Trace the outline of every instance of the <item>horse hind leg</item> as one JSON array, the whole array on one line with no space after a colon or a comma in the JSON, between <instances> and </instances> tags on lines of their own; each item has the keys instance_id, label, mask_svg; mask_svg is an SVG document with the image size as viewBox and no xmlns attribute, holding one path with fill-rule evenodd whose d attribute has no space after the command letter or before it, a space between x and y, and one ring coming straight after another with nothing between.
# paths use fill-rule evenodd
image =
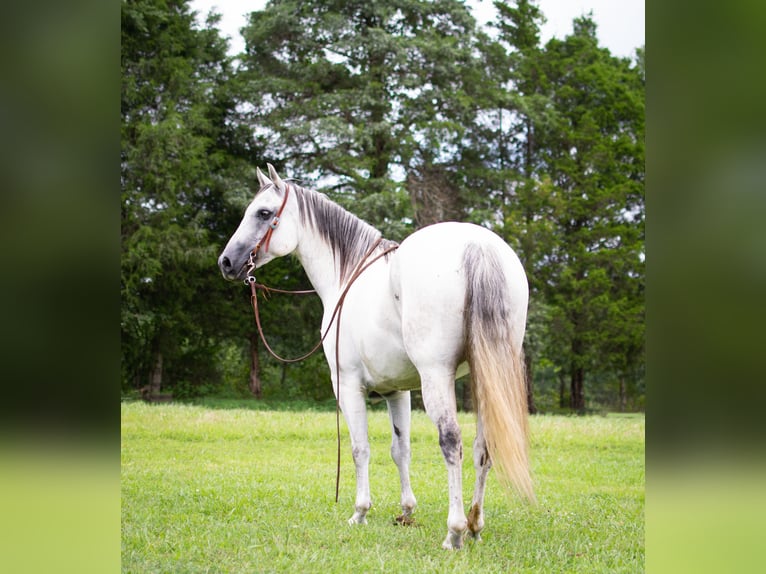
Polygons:
<instances>
[{"instance_id":1,"label":"horse hind leg","mask_svg":"<svg viewBox=\"0 0 766 574\"><path fill-rule=\"evenodd\" d=\"M454 372L450 374L425 374L421 372L423 401L428 415L437 427L440 445L447 469L449 497L449 509L447 523L448 531L442 547L446 549L457 549L462 548L468 525L463 506L462 485L462 460L463 454L461 429L458 425L454 389Z\"/></svg>"},{"instance_id":2,"label":"horse hind leg","mask_svg":"<svg viewBox=\"0 0 766 574\"><path fill-rule=\"evenodd\" d=\"M392 435L391 456L398 468L401 487L401 501L402 515L396 519L402 525L412 524L411 516L417 504L411 487L409 469L411 455L410 446L410 426L411 420L410 391L405 391L392 394L386 397L391 425Z\"/></svg>"},{"instance_id":3,"label":"horse hind leg","mask_svg":"<svg viewBox=\"0 0 766 574\"><path fill-rule=\"evenodd\" d=\"M473 496L468 516L468 529L471 536L477 541L481 540L480 533L484 526L484 515L483 510L486 481L492 464L487 447L486 439L484 433L481 418L477 416L477 433L473 445L473 456L476 478Z\"/></svg>"}]
</instances>

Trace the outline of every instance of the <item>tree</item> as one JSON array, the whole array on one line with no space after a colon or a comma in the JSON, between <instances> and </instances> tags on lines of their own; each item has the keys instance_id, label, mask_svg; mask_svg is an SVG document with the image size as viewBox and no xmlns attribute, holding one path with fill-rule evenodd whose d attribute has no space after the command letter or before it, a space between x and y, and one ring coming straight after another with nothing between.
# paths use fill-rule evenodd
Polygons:
<instances>
[{"instance_id":1,"label":"tree","mask_svg":"<svg viewBox=\"0 0 766 574\"><path fill-rule=\"evenodd\" d=\"M485 117L498 118L482 133L487 151L487 167L496 171L499 181L495 188L496 208L503 215L499 232L518 252L529 277L531 302L525 354L530 388L536 359L552 361L558 374L569 377L569 406L581 412L585 407L584 381L587 371L593 374L592 382L606 373L623 380L626 372L636 373L643 358L643 168L644 74L640 59L636 68L598 46L595 25L588 16L575 20L573 33L564 40L552 39L544 48L539 45L539 27L545 20L535 2L520 0L513 2L498 2L497 39L484 38L481 51L487 67L498 80L484 100Z\"/></svg>"},{"instance_id":2,"label":"tree","mask_svg":"<svg viewBox=\"0 0 766 574\"><path fill-rule=\"evenodd\" d=\"M642 359L640 349L643 336L644 140L644 96L643 71L631 65L629 60L612 57L606 49L598 47L595 24L588 16L574 20L574 33L563 40L551 39L545 50L544 71L556 112L554 123L537 130L543 168L550 179L551 189L546 202L554 223L554 247L544 258L545 265L538 269L547 301L554 307L554 335L570 377L570 407L578 412L585 409L585 377L588 370L595 372L617 367L622 372Z\"/></svg>"},{"instance_id":3,"label":"tree","mask_svg":"<svg viewBox=\"0 0 766 574\"><path fill-rule=\"evenodd\" d=\"M396 0L355 2L272 0L263 11L253 12L244 33L246 47L238 77L242 87L240 98L247 110L246 122L252 127L258 146L268 149L273 162L296 174L316 178L321 187L360 216L380 229L388 237L400 241L411 231L411 220L417 228L437 221L465 219L466 187L460 166L466 146L465 133L472 128L476 111L471 92L482 85L480 68L474 65L475 21L461 1ZM393 176L404 173L404 182L395 182Z\"/></svg>"},{"instance_id":4,"label":"tree","mask_svg":"<svg viewBox=\"0 0 766 574\"><path fill-rule=\"evenodd\" d=\"M211 334L211 318L216 316L210 295L221 291L221 281L214 271L218 248L211 239L217 224L213 214L221 205L215 178L225 163L219 140L224 137L223 120L231 103L222 88L231 72L226 46L213 27L217 19L209 19L208 28L198 31L186 0L128 0L122 3L121 200L121 325L123 344L123 384L140 387L148 381L151 392L156 394L165 381L164 374L170 372L177 392L192 384L207 384L216 378L213 370L217 341Z\"/></svg>"},{"instance_id":5,"label":"tree","mask_svg":"<svg viewBox=\"0 0 766 574\"><path fill-rule=\"evenodd\" d=\"M187 0L128 0L122 3L122 279L123 385L167 387L178 393L203 391L224 374L244 391L269 397L332 397L321 357L290 367L274 362L257 342L246 288L222 282L214 261L258 187L253 170L267 161L325 191L393 239L401 240L414 228L449 219L472 221L496 229L520 255L530 279L531 298L526 353L531 411L535 409L531 384L542 377L549 396L557 376L567 381L571 408L584 410L586 394L599 400L609 392L625 405L631 393L641 393L643 366L644 212L643 179L644 59L639 49L636 63L614 57L597 45L595 24L587 17L576 19L572 35L540 45L539 30L544 18L534 1L498 2L497 37L478 31L467 7L460 0L270 1L262 11L253 12L244 31L246 49L236 70L210 16L204 29L197 28ZM284 355L299 356L314 344L321 311L316 299L275 295L260 307L268 340ZM304 288L308 285L297 262L285 257L259 272L259 280L282 288Z\"/></svg>"},{"instance_id":6,"label":"tree","mask_svg":"<svg viewBox=\"0 0 766 574\"><path fill-rule=\"evenodd\" d=\"M493 190L491 209L499 213L497 230L516 250L527 272L530 286L530 311L528 319L528 335L525 342L525 358L530 412L535 412L533 383L534 361L543 351L540 342L545 325L540 324L544 315L535 311L545 305L539 275L536 271L552 244L550 220L545 216L544 190L541 184L540 153L536 139L536 130L547 123L552 112L551 100L546 91L546 81L541 71L543 51L540 45L539 28L546 19L533 1L521 0L515 3L495 2L498 15L493 25L498 31L496 38L481 37L481 53L489 80L481 103L485 126L476 132L479 141L474 146L487 150L484 156L485 175L483 185Z\"/></svg>"},{"instance_id":7,"label":"tree","mask_svg":"<svg viewBox=\"0 0 766 574\"><path fill-rule=\"evenodd\" d=\"M343 2L272 0L263 11L253 12L244 33L246 46L241 73L245 87L242 100L250 105L249 121L261 142L294 173L324 178L321 183L342 203L353 197L355 212L394 239L402 239L408 229L403 223L409 216L409 199L392 177L395 172L408 174L407 185L418 188L420 182L449 174L454 179L454 164L444 168L446 157L454 157L473 114L471 98L466 95L476 76L471 53L475 22L462 1L384 0ZM416 212L424 214L415 192Z\"/></svg>"}]
</instances>

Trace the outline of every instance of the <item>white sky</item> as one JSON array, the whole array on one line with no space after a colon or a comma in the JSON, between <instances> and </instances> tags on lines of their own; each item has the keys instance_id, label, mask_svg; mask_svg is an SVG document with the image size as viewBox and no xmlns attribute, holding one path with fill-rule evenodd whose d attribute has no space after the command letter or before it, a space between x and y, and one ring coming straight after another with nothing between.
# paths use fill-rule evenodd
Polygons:
<instances>
[{"instance_id":1,"label":"white sky","mask_svg":"<svg viewBox=\"0 0 766 574\"><path fill-rule=\"evenodd\" d=\"M598 27L597 32L600 44L608 48L613 56L633 58L635 49L645 44L645 23L644 0L538 0L538 5L548 21L540 28L543 44L552 37L563 38L572 31L572 19L592 11ZM245 14L263 8L267 0L191 0L191 7L198 12L198 17L202 21L212 7L223 16L219 26L221 33L230 39L230 54L236 54L244 50L244 43L238 30L245 25ZM467 0L468 4L473 7L473 13L480 25L493 19L495 11L492 0Z\"/></svg>"}]
</instances>

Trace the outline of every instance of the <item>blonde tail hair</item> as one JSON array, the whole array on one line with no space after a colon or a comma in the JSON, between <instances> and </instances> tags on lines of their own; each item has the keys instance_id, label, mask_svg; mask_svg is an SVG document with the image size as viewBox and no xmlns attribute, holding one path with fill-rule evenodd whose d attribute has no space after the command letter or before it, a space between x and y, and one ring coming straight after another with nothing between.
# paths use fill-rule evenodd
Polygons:
<instances>
[{"instance_id":1,"label":"blonde tail hair","mask_svg":"<svg viewBox=\"0 0 766 574\"><path fill-rule=\"evenodd\" d=\"M514 345L512 318L508 297L508 285L498 257L492 249L471 245L466 251L465 256L467 289L465 315L467 339L467 356L470 367L475 409L482 422L489 455L503 485L534 504L535 498L529 466L528 406L523 353L520 340Z\"/></svg>"}]
</instances>

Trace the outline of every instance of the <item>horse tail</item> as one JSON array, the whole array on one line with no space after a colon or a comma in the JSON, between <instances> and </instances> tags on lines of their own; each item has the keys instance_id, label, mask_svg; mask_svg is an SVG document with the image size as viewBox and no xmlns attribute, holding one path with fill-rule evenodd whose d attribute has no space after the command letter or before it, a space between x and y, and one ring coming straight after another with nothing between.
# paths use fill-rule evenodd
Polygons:
<instances>
[{"instance_id":1,"label":"horse tail","mask_svg":"<svg viewBox=\"0 0 766 574\"><path fill-rule=\"evenodd\" d=\"M467 359L470 367L475 410L482 423L490 458L504 487L512 489L532 503L535 499L529 465L528 446L527 393L522 345L524 324L514 326L510 297L510 288L498 254L494 249L473 244L466 249L464 256L466 275L465 327ZM521 329L521 333L513 331Z\"/></svg>"}]
</instances>

